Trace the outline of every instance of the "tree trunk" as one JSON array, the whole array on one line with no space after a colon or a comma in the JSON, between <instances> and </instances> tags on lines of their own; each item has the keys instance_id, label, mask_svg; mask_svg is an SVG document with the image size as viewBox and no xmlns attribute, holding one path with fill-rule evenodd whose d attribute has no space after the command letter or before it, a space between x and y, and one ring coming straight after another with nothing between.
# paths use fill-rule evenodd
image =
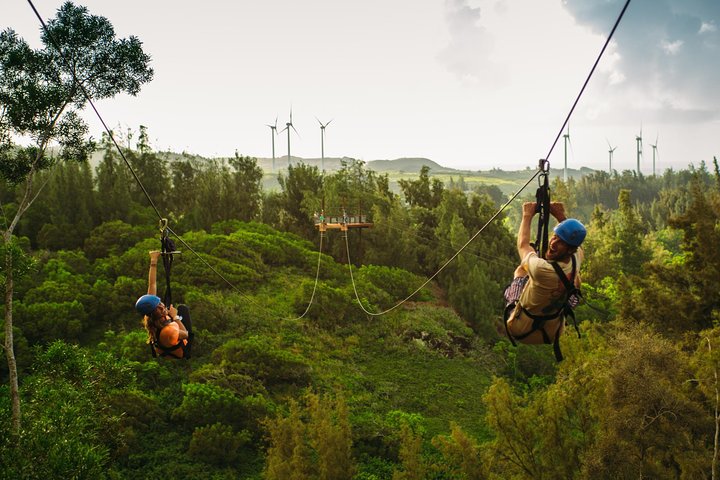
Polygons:
<instances>
[{"instance_id":1,"label":"tree trunk","mask_svg":"<svg viewBox=\"0 0 720 480\"><path fill-rule=\"evenodd\" d=\"M719 410L720 406L720 391L718 385L718 377L717 366L715 365L713 369L714 376L715 398L715 405L714 418L715 422L714 443L711 476L712 480L716 480L717 476L717 465L720 436L720 414ZM712 348L710 339L706 338L708 344L709 354L709 359L711 363L714 363L712 355Z\"/></svg>"},{"instance_id":2,"label":"tree trunk","mask_svg":"<svg viewBox=\"0 0 720 480\"><path fill-rule=\"evenodd\" d=\"M9 372L10 387L12 411L12 432L15 436L19 435L21 423L20 404L17 367L14 351L12 312L14 288L13 277L13 260L11 244L12 236L6 232L4 236L5 246L5 350Z\"/></svg>"}]
</instances>

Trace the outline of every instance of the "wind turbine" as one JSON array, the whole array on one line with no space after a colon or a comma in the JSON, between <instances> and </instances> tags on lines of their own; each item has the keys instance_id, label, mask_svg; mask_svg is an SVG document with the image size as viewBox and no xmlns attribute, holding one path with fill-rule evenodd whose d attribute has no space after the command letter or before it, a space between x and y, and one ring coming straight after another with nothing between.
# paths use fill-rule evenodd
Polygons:
<instances>
[{"instance_id":1,"label":"wind turbine","mask_svg":"<svg viewBox=\"0 0 720 480\"><path fill-rule=\"evenodd\" d=\"M658 142L659 134L660 133L656 134L656 139L655 144L651 144L651 146L653 150L653 176L657 175L656 174L656 173L655 167L656 163L657 146ZM659 159L659 154L658 157Z\"/></svg>"},{"instance_id":2,"label":"wind turbine","mask_svg":"<svg viewBox=\"0 0 720 480\"><path fill-rule=\"evenodd\" d=\"M320 125L321 133L321 171L324 171L324 140L325 128L335 119L332 119L326 123L324 125L316 116L316 119Z\"/></svg>"},{"instance_id":3,"label":"wind turbine","mask_svg":"<svg viewBox=\"0 0 720 480\"><path fill-rule=\"evenodd\" d=\"M567 133L563 135L564 141L564 163L563 182L567 184L567 149L570 135L569 132L569 124L568 122L567 129Z\"/></svg>"},{"instance_id":4,"label":"wind turbine","mask_svg":"<svg viewBox=\"0 0 720 480\"><path fill-rule=\"evenodd\" d=\"M609 172L612 176L612 166L613 152L616 150L617 146L616 147L612 147L609 141L609 140L606 139L607 142L610 150L608 151L609 155Z\"/></svg>"},{"instance_id":5,"label":"wind turbine","mask_svg":"<svg viewBox=\"0 0 720 480\"><path fill-rule=\"evenodd\" d=\"M277 134L277 115L276 118L274 125L267 124L265 125L271 129L272 151L272 170L273 174L275 170L275 148L274 139Z\"/></svg>"},{"instance_id":6,"label":"wind turbine","mask_svg":"<svg viewBox=\"0 0 720 480\"><path fill-rule=\"evenodd\" d=\"M286 127L280 132L278 133L281 133L286 130L287 130L288 142L287 140L288 152L288 168L291 164L290 141L290 129L294 130L297 135L299 136L299 134L293 125L292 120L292 107L290 110L290 117L289 122L286 123Z\"/></svg>"},{"instance_id":7,"label":"wind turbine","mask_svg":"<svg viewBox=\"0 0 720 480\"><path fill-rule=\"evenodd\" d=\"M637 173L638 177L641 175L640 170L640 159L642 152L642 127L641 125L639 136L636 136L636 140L637 144L636 146L637 156Z\"/></svg>"}]
</instances>

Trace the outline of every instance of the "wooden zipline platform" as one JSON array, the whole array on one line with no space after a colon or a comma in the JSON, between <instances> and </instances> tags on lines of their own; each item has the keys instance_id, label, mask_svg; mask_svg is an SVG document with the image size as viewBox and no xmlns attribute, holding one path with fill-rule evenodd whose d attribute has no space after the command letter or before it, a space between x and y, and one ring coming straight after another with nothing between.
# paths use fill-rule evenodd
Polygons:
<instances>
[{"instance_id":1,"label":"wooden zipline platform","mask_svg":"<svg viewBox=\"0 0 720 480\"><path fill-rule=\"evenodd\" d=\"M374 224L367 221L366 215L361 214L348 216L348 215L344 213L340 216L334 216L326 217L322 211L320 214L313 214L314 225L321 232L336 229L343 231L347 231L348 229L367 228L371 228Z\"/></svg>"}]
</instances>

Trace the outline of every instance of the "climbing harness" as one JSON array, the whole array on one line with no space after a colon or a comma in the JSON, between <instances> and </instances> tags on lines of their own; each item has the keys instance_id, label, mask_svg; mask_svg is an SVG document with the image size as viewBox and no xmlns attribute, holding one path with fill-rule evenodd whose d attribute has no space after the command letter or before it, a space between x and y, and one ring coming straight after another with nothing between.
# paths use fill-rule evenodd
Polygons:
<instances>
[{"instance_id":1,"label":"climbing harness","mask_svg":"<svg viewBox=\"0 0 720 480\"><path fill-rule=\"evenodd\" d=\"M527 310L518 300L510 303L504 308L503 319L507 335L513 346L517 346L516 341L522 341L539 330L545 344L553 344L554 356L559 363L563 358L559 344L561 329L565 324L568 317L572 319L574 327L579 339L580 334L571 300L573 296L579 301L582 296L580 291L574 284L577 271L577 263L575 255L571 255L572 268L569 280L557 262L549 262L566 290L562 300L562 306L554 313L542 315L536 315ZM513 336L509 331L508 321L518 305L523 314L530 318L532 322L531 329L522 334ZM558 319L558 325L552 338L546 328L546 322Z\"/></svg>"}]
</instances>

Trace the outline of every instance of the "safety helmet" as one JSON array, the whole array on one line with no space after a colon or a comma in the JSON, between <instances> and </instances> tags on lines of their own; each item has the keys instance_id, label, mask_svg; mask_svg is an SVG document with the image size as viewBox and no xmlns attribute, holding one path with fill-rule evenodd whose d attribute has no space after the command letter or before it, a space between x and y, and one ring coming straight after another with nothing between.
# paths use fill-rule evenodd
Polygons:
<instances>
[{"instance_id":1,"label":"safety helmet","mask_svg":"<svg viewBox=\"0 0 720 480\"><path fill-rule=\"evenodd\" d=\"M585 239L587 231L583 224L579 221L571 218L565 220L554 227L554 233L567 244L574 247L579 247Z\"/></svg>"},{"instance_id":2,"label":"safety helmet","mask_svg":"<svg viewBox=\"0 0 720 480\"><path fill-rule=\"evenodd\" d=\"M161 300L158 296L154 295L147 294L140 297L137 301L135 305L136 310L140 313L144 315L150 315L161 302Z\"/></svg>"}]
</instances>

